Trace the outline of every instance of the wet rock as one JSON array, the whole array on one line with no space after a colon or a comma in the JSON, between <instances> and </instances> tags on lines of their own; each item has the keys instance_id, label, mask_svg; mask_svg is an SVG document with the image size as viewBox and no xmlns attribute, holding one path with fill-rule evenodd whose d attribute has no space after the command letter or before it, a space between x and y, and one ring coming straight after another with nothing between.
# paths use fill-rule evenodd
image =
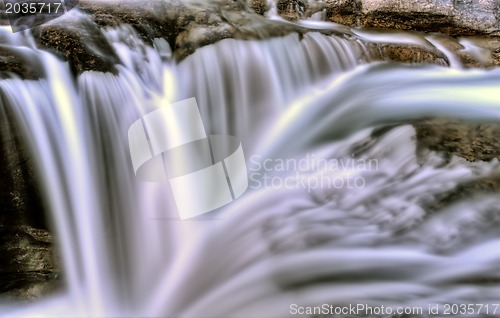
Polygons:
<instances>
[{"instance_id":1,"label":"wet rock","mask_svg":"<svg viewBox=\"0 0 500 318\"><path fill-rule=\"evenodd\" d=\"M191 54L199 48L227 38L248 39L260 39L288 34L292 32L303 33L308 30L293 24L267 20L262 16L267 8L267 0L242 0L238 1L222 0L195 3L176 0L144 3L138 11L135 1L116 2L80 1L79 9L86 14L70 14L34 29L35 38L41 47L54 51L67 59L75 74L90 70L114 72L119 59L102 34L103 28L127 24L133 27L146 43L153 44L157 38L164 38L172 49L174 57L179 61ZM402 1L334 0L315 1L295 0L276 0L278 13L290 20L304 18L321 11L329 20L351 26L359 25L434 31L445 28L451 33L455 32L455 12L460 5L446 1L418 1L410 4ZM432 58L416 47L413 54L407 46L398 47L390 45L378 50L379 59L409 62L428 61ZM11 53L4 53L0 64L6 66L5 70L20 74L26 78L35 78L40 75L28 68L22 59L13 57ZM485 63L478 63L469 55L461 53L461 57L468 66L480 66ZM482 7L485 14L499 7L488 2ZM498 46L493 51L492 61L498 65L499 57ZM383 53L389 54L383 57Z\"/></svg>"},{"instance_id":2,"label":"wet rock","mask_svg":"<svg viewBox=\"0 0 500 318\"><path fill-rule=\"evenodd\" d=\"M269 8L266 0L248 0L247 3L248 8L249 8L254 12L260 15L264 15L267 11Z\"/></svg>"},{"instance_id":3,"label":"wet rock","mask_svg":"<svg viewBox=\"0 0 500 318\"><path fill-rule=\"evenodd\" d=\"M324 2L326 6L326 16L327 20L337 23L349 26L359 26L360 22L361 2L357 0L325 0Z\"/></svg>"},{"instance_id":4,"label":"wet rock","mask_svg":"<svg viewBox=\"0 0 500 318\"><path fill-rule=\"evenodd\" d=\"M327 18L331 21L351 26L359 26L431 32L441 32L452 36L469 35L500 35L500 2L493 0L418 0L414 1L394 0L323 0L328 8Z\"/></svg>"},{"instance_id":5,"label":"wet rock","mask_svg":"<svg viewBox=\"0 0 500 318\"><path fill-rule=\"evenodd\" d=\"M155 38L165 38L171 47L175 58L181 60L199 48L226 38L251 39L258 39L289 34L291 32L303 32L302 28L289 24L285 25L278 22L267 21L261 14L263 14L265 0L253 0L248 3L241 1L221 0L195 3L173 0L174 1L148 2L137 11L137 3L131 2L110 3L91 1L80 1L80 8L91 15L92 19L101 27L114 26L123 23L131 25L147 43L153 43Z\"/></svg>"},{"instance_id":6,"label":"wet rock","mask_svg":"<svg viewBox=\"0 0 500 318\"><path fill-rule=\"evenodd\" d=\"M492 36L480 37L476 36L476 37L461 38L462 42L464 40L469 41L479 47L484 49L487 55L485 58L485 63L479 64L476 62L470 60L470 54L469 50L460 51L459 54L466 65L469 65L473 67L478 66L500 66L500 37L490 37ZM474 59L477 60L477 58Z\"/></svg>"},{"instance_id":7,"label":"wet rock","mask_svg":"<svg viewBox=\"0 0 500 318\"><path fill-rule=\"evenodd\" d=\"M152 42L154 38L164 38L173 49L175 44L175 40L181 28L187 26L190 21L195 19L194 12L190 12L182 2L178 1L172 1L168 2L162 1L158 1L142 2L140 10L137 9L137 5L130 1L114 2L80 1L79 8L86 13L89 14L91 19L101 28L110 27L115 27L124 23L132 26L144 40Z\"/></svg>"},{"instance_id":8,"label":"wet rock","mask_svg":"<svg viewBox=\"0 0 500 318\"><path fill-rule=\"evenodd\" d=\"M17 53L15 49L7 47L2 47L0 50L0 79L9 78L14 76L18 76L24 79L37 79L43 76L42 75L41 72L31 67L25 57Z\"/></svg>"},{"instance_id":9,"label":"wet rock","mask_svg":"<svg viewBox=\"0 0 500 318\"><path fill-rule=\"evenodd\" d=\"M497 174L472 181L466 182L457 186L456 188L448 192L442 194L438 196L436 202L425 208L431 212L441 209L451 204L467 199L484 197L485 195L500 194L500 174Z\"/></svg>"},{"instance_id":10,"label":"wet rock","mask_svg":"<svg viewBox=\"0 0 500 318\"><path fill-rule=\"evenodd\" d=\"M411 45L387 44L383 44L367 43L366 45L369 50L371 56L371 60L417 64L421 63L443 65L448 65L446 58L440 51L427 49L419 46Z\"/></svg>"},{"instance_id":11,"label":"wet rock","mask_svg":"<svg viewBox=\"0 0 500 318\"><path fill-rule=\"evenodd\" d=\"M308 9L308 2L304 0L277 0L276 3L277 13L282 17L288 20L294 21L300 19L304 17Z\"/></svg>"},{"instance_id":12,"label":"wet rock","mask_svg":"<svg viewBox=\"0 0 500 318\"><path fill-rule=\"evenodd\" d=\"M465 159L473 164L479 161L489 162L492 160L500 160L500 125L486 123L480 124L445 118L429 118L416 121L413 124L416 130L418 153L425 153L429 150L435 151L442 155L449 160L453 156L457 156ZM430 211L434 211L464 199L478 198L496 193L500 193L500 174L497 173L490 176L467 182L459 185L454 189L439 196L436 202L425 208Z\"/></svg>"},{"instance_id":13,"label":"wet rock","mask_svg":"<svg viewBox=\"0 0 500 318\"><path fill-rule=\"evenodd\" d=\"M419 121L413 125L416 129L419 146L444 153L448 155L455 155L463 158L469 161L489 161L495 158L500 159L500 125L496 124L473 124L460 121L441 118L434 118Z\"/></svg>"},{"instance_id":14,"label":"wet rock","mask_svg":"<svg viewBox=\"0 0 500 318\"><path fill-rule=\"evenodd\" d=\"M52 236L47 229L38 229L31 226L23 225L21 226L2 226L0 229L0 237L4 238L0 247L2 256L0 261L2 265L2 270L0 274L0 294L12 298L27 300L31 300L39 298L55 291L62 287L59 278L60 269L55 253Z\"/></svg>"},{"instance_id":15,"label":"wet rock","mask_svg":"<svg viewBox=\"0 0 500 318\"><path fill-rule=\"evenodd\" d=\"M89 17L82 16L76 22L68 17L63 17L33 29L34 36L41 48L44 48L62 55L68 62L74 74L78 74L85 71L94 70L104 72L115 72L115 66L119 61L117 56L99 28Z\"/></svg>"},{"instance_id":16,"label":"wet rock","mask_svg":"<svg viewBox=\"0 0 500 318\"><path fill-rule=\"evenodd\" d=\"M59 265L53 243L53 237L48 228L45 216L45 212L33 170L32 156L28 152L26 148L27 144L14 126L12 116L5 110L0 110L0 180L0 199L2 203L0 207L0 294L4 297L18 298L26 300L38 298L62 286L57 278L59 274Z\"/></svg>"}]
</instances>

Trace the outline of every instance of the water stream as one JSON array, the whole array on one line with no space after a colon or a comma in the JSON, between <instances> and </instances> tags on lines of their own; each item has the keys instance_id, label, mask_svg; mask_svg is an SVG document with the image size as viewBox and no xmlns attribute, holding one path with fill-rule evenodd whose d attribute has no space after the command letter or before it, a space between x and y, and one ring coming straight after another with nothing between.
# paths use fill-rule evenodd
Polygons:
<instances>
[{"instance_id":1,"label":"water stream","mask_svg":"<svg viewBox=\"0 0 500 318\"><path fill-rule=\"evenodd\" d=\"M74 79L67 64L47 52L37 49L28 32L13 35L2 29L4 45L29 58L31 65L45 74L41 80L4 79L0 81L1 107L10 110L29 141L60 252L65 288L59 293L28 305L3 302L1 317L115 317L119 316L166 317L290 317L290 304L305 306L359 304L426 307L430 304L465 303L498 304L498 283L500 274L499 197L493 195L459 200L452 205L430 210L441 195L460 185L500 171L498 160L472 163L457 157L445 158L438 153L416 151L415 130L407 121L434 115L479 122L500 122L500 70L462 70L454 59L449 67L370 62L370 53L361 41L311 32L301 39L296 35L259 41L224 40L199 49L180 63L173 62L167 41L158 38L154 47L146 46L129 25L103 31L122 61L117 74L86 72ZM142 182L135 177L131 165L127 131L133 122L154 110L190 97L196 97L207 134L228 134L239 137L243 145L250 181L246 195L225 207L193 220L180 221L168 184ZM412 39L408 36L406 40L439 47L432 39ZM358 32L355 36L376 41L373 35ZM401 35L384 35L399 44Z\"/></svg>"}]
</instances>

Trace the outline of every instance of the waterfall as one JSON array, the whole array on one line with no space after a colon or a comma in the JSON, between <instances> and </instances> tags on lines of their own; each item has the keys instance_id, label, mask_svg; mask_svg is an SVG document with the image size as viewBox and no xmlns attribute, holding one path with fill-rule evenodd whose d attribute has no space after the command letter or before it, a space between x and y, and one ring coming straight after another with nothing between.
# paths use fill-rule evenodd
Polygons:
<instances>
[{"instance_id":1,"label":"waterfall","mask_svg":"<svg viewBox=\"0 0 500 318\"><path fill-rule=\"evenodd\" d=\"M13 35L2 31L9 47L25 57L43 75L41 79L24 80L14 77L0 80L1 107L12 112L29 145L39 176L39 183L56 234L65 286L63 291L28 305L2 302L1 316L12 317L172 316L181 317L289 317L292 303L304 306L363 304L391 306L422 306L461 303L495 304L500 288L482 280L498 280L500 271L499 200L495 195L462 199L446 207L430 208L444 194L462 184L499 172L498 160L471 163L459 157L445 158L435 151L418 151L410 120L441 116L475 122L500 122L500 70L478 70L372 62L367 47L351 35L328 36L313 32L258 41L227 39L201 49L177 64L172 58L170 48L164 39L156 39L153 47L146 45L130 26L124 25L102 31L121 60L117 74L86 72L74 78L65 62L36 47L28 32ZM131 124L145 115L168 104L195 96L208 134L229 134L241 139L251 182L246 194L235 202L197 219L180 222L169 184L141 182L133 173L126 131ZM326 179L343 181L328 188L311 184ZM292 186L266 184L266 180L289 181ZM364 182L349 186L346 180ZM368 162L375 166L359 169Z\"/></svg>"}]
</instances>

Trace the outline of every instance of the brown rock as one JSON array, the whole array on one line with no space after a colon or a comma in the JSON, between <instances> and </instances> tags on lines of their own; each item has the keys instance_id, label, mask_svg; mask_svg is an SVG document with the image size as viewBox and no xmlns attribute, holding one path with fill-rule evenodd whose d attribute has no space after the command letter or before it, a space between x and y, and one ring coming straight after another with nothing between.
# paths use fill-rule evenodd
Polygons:
<instances>
[{"instance_id":1,"label":"brown rock","mask_svg":"<svg viewBox=\"0 0 500 318\"><path fill-rule=\"evenodd\" d=\"M306 16L306 13L308 9L308 2L304 0L276 0L276 6L278 14L284 18L292 21L300 19Z\"/></svg>"},{"instance_id":2,"label":"brown rock","mask_svg":"<svg viewBox=\"0 0 500 318\"><path fill-rule=\"evenodd\" d=\"M325 0L324 2L326 6L326 17L329 21L349 26L360 26L361 1L357 0Z\"/></svg>"},{"instance_id":3,"label":"brown rock","mask_svg":"<svg viewBox=\"0 0 500 318\"><path fill-rule=\"evenodd\" d=\"M413 125L416 129L419 146L442 152L448 155L455 155L463 158L469 161L489 161L495 158L500 159L500 125L496 124L473 124L460 121L440 118L433 118L419 121Z\"/></svg>"},{"instance_id":4,"label":"brown rock","mask_svg":"<svg viewBox=\"0 0 500 318\"><path fill-rule=\"evenodd\" d=\"M256 13L260 15L264 15L269 8L266 0L247 0L247 6Z\"/></svg>"},{"instance_id":5,"label":"brown rock","mask_svg":"<svg viewBox=\"0 0 500 318\"><path fill-rule=\"evenodd\" d=\"M500 35L500 2L493 0L418 0L414 1L396 0L325 0L328 10L327 18L331 21L351 26L359 26L430 32L441 32L452 36L475 35Z\"/></svg>"},{"instance_id":6,"label":"brown rock","mask_svg":"<svg viewBox=\"0 0 500 318\"><path fill-rule=\"evenodd\" d=\"M115 72L115 65L120 61L98 27L98 25L88 18L84 18L77 22L73 22L63 16L62 18L48 23L33 29L33 32L40 46L63 55L67 59L72 70L76 74L90 70L94 70L104 72Z\"/></svg>"},{"instance_id":7,"label":"brown rock","mask_svg":"<svg viewBox=\"0 0 500 318\"><path fill-rule=\"evenodd\" d=\"M419 46L413 45L383 44L366 43L371 55L371 60L376 60L394 62L398 62L414 64L418 64L422 63L442 65L447 65L448 63L445 56L437 50L430 50Z\"/></svg>"},{"instance_id":8,"label":"brown rock","mask_svg":"<svg viewBox=\"0 0 500 318\"><path fill-rule=\"evenodd\" d=\"M31 67L29 63L23 55L18 53L15 48L10 48L6 46L1 48L0 49L0 78L9 78L15 76L19 76L24 79L37 79L43 76L42 75L41 72Z\"/></svg>"},{"instance_id":9,"label":"brown rock","mask_svg":"<svg viewBox=\"0 0 500 318\"><path fill-rule=\"evenodd\" d=\"M15 127L13 117L5 110L1 110L0 141L0 179L0 199L2 203L0 207L0 295L14 298L29 299L41 297L45 292L59 288L61 283L57 280L59 272L59 267L53 244L53 237L49 232L42 203L41 196L36 185L37 181L33 171L32 157L25 147L27 143Z\"/></svg>"},{"instance_id":10,"label":"brown rock","mask_svg":"<svg viewBox=\"0 0 500 318\"><path fill-rule=\"evenodd\" d=\"M437 152L449 158L453 155L463 158L470 162L485 161L490 161L494 159L500 159L500 124L480 124L468 123L457 120L442 118L433 118L416 121L414 124L417 134L417 143L419 151L429 149ZM441 194L434 203L426 208L430 212L438 210L446 206L465 199L477 198L481 198L482 196L500 193L500 173L461 184L451 191Z\"/></svg>"}]
</instances>

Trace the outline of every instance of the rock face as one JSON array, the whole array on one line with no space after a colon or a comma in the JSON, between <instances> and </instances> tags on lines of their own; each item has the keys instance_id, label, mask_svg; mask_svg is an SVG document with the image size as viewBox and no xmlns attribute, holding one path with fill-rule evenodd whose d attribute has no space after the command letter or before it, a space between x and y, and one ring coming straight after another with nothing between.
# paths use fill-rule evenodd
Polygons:
<instances>
[{"instance_id":1,"label":"rock face","mask_svg":"<svg viewBox=\"0 0 500 318\"><path fill-rule=\"evenodd\" d=\"M331 21L345 25L352 26L359 26L360 23L361 3L360 1L346 0L325 0L326 8L326 18Z\"/></svg>"},{"instance_id":2,"label":"rock face","mask_svg":"<svg viewBox=\"0 0 500 318\"><path fill-rule=\"evenodd\" d=\"M496 158L500 161L500 125L496 124L479 124L475 125L459 121L440 118L434 118L419 121L413 126L416 128L417 136L421 146L434 150L461 157L469 161L481 160L484 161L489 161Z\"/></svg>"},{"instance_id":3,"label":"rock face","mask_svg":"<svg viewBox=\"0 0 500 318\"><path fill-rule=\"evenodd\" d=\"M25 148L26 143L20 136L13 124L12 118L6 110L0 110L0 199L2 203L0 207L0 295L15 298L27 300L37 298L60 287L58 263L53 244L53 238L48 229L40 193L35 185L32 158Z\"/></svg>"},{"instance_id":4,"label":"rock face","mask_svg":"<svg viewBox=\"0 0 500 318\"><path fill-rule=\"evenodd\" d=\"M305 14L308 7L308 2L304 0L277 0L276 5L277 10L278 14L285 18L289 20L296 20L304 17Z\"/></svg>"},{"instance_id":5,"label":"rock face","mask_svg":"<svg viewBox=\"0 0 500 318\"><path fill-rule=\"evenodd\" d=\"M265 0L248 0L247 3L247 7L251 9L254 12L260 15L263 15L269 10L267 1Z\"/></svg>"},{"instance_id":6,"label":"rock face","mask_svg":"<svg viewBox=\"0 0 500 318\"><path fill-rule=\"evenodd\" d=\"M296 1L277 0L277 3L288 10L277 10L282 17L291 21L301 18L306 18L320 11L326 20L352 27L361 27L381 29L416 31L427 33L440 33L454 37L473 36L479 46L492 52L492 56L478 62L467 51L461 44L451 46L450 51L458 54L458 59L468 67L489 66L500 66L500 1L496 0L417 0L413 1L397 0L327 0L309 1L305 6L305 13L297 8ZM408 46L402 46L389 50L390 60L408 62Z\"/></svg>"},{"instance_id":7,"label":"rock face","mask_svg":"<svg viewBox=\"0 0 500 318\"><path fill-rule=\"evenodd\" d=\"M114 66L120 62L118 58L96 23L95 23L88 17L82 16L77 23L68 20L63 17L64 25L59 22L47 24L33 29L34 36L37 40L40 47L46 49L59 53L67 60L74 74L78 74L82 72L91 70L107 72L114 72Z\"/></svg>"},{"instance_id":8,"label":"rock face","mask_svg":"<svg viewBox=\"0 0 500 318\"><path fill-rule=\"evenodd\" d=\"M260 39L272 36L281 36L301 29L292 25L280 25L280 27L270 27L263 15L267 9L267 2L263 0L238 1L222 0L192 3L178 0L170 1L151 1L137 10L137 4L132 1L115 2L111 3L91 1L80 1L79 8L90 14L93 20L101 27L112 26L122 23L128 23L135 28L146 42L152 43L155 38L165 38L172 49L175 57L180 60L191 54L198 48L226 38L251 39Z\"/></svg>"},{"instance_id":9,"label":"rock face","mask_svg":"<svg viewBox=\"0 0 500 318\"><path fill-rule=\"evenodd\" d=\"M413 1L397 0L323 0L326 5L327 19L334 22L352 26L358 26L384 28L392 28L406 30L413 30L429 32L441 32L452 36L471 35L500 35L500 2L493 0L417 0Z\"/></svg>"},{"instance_id":10,"label":"rock face","mask_svg":"<svg viewBox=\"0 0 500 318\"><path fill-rule=\"evenodd\" d=\"M114 72L119 59L102 34L101 28L114 27L126 23L133 27L146 43L153 44L156 38L164 38L170 46L176 59L181 60L199 48L226 38L249 39L261 39L276 36L282 36L293 32L301 34L309 30L297 25L275 21L269 21L262 16L269 8L267 0L216 0L208 2L196 2L175 0L146 2L138 11L135 1L105 2L84 0L79 2L78 8L84 13L68 15L38 27L32 30L40 47L56 52L68 61L75 74L90 70L106 72ZM421 0L410 2L399 0L331 0L317 1L295 0L276 0L276 11L289 20L305 18L320 11L328 20L350 26L362 26L410 30L439 31L454 35L465 34L498 34L498 8L500 4L490 0L473 1ZM41 75L30 69L22 58L2 47L0 54L1 77L8 77L11 71L25 78L39 78ZM399 60L406 62L416 60L408 58L408 46L403 46L396 50L391 48L389 60L398 60L396 52L404 52ZM494 52L495 64L500 64L500 45L492 46L490 41L483 42ZM472 60L466 58L466 63L472 66L480 66ZM381 55L375 52L375 56ZM382 56L382 60L388 59Z\"/></svg>"},{"instance_id":11,"label":"rock face","mask_svg":"<svg viewBox=\"0 0 500 318\"><path fill-rule=\"evenodd\" d=\"M413 124L416 130L418 148L425 151L428 149L443 154L447 157L456 156L461 157L471 162L482 161L500 160L500 124L476 124L442 118L429 118L416 121ZM480 197L486 194L500 193L500 174L496 173L488 177L462 184L448 193L445 193L438 201L435 206L427 207L431 211L434 209L439 209L447 205L465 198Z\"/></svg>"},{"instance_id":12,"label":"rock face","mask_svg":"<svg viewBox=\"0 0 500 318\"><path fill-rule=\"evenodd\" d=\"M371 59L376 61L399 62L413 64L418 64L422 63L442 65L445 66L449 64L445 56L437 50L430 50L418 46L412 45L382 44L365 43L371 54Z\"/></svg>"},{"instance_id":13,"label":"rock face","mask_svg":"<svg viewBox=\"0 0 500 318\"><path fill-rule=\"evenodd\" d=\"M13 76L13 75L17 75L23 78L28 79L35 79L39 78L43 75L34 69L30 67L29 63L19 54L13 50L7 47L2 47L4 48L0 48L0 79L9 78Z\"/></svg>"}]
</instances>

